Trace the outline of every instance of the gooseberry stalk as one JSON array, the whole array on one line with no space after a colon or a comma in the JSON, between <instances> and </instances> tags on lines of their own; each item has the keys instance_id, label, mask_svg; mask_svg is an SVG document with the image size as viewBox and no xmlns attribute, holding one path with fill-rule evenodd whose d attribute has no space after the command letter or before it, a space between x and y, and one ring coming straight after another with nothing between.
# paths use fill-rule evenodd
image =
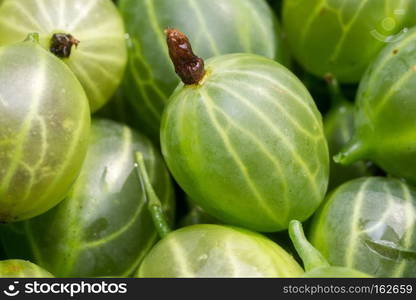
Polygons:
<instances>
[{"instance_id":1,"label":"gooseberry stalk","mask_svg":"<svg viewBox=\"0 0 416 300\"><path fill-rule=\"evenodd\" d=\"M352 140L350 140L340 153L339 153L333 157L334 161L342 165L349 165L359 160L364 159L365 159L367 155L367 149L362 142L358 139L354 137Z\"/></svg>"},{"instance_id":2,"label":"gooseberry stalk","mask_svg":"<svg viewBox=\"0 0 416 300\"><path fill-rule=\"evenodd\" d=\"M189 85L198 84L203 78L205 74L205 70L204 63L203 59L197 56L193 52L192 47L187 36L183 33L176 29L166 29L165 32L167 39L167 43L170 57L173 63L177 74L181 79L184 84Z\"/></svg>"},{"instance_id":3,"label":"gooseberry stalk","mask_svg":"<svg viewBox=\"0 0 416 300\"><path fill-rule=\"evenodd\" d=\"M349 165L361 159L365 158L367 150L361 142L354 137L353 139L349 141L343 149L344 150L333 157L334 161L342 165ZM342 92L337 79L333 75L328 73L324 78L327 83L329 92L331 97L332 105L333 108L339 107L348 102Z\"/></svg>"},{"instance_id":4,"label":"gooseberry stalk","mask_svg":"<svg viewBox=\"0 0 416 300\"><path fill-rule=\"evenodd\" d=\"M161 202L153 188L150 181L145 165L143 155L141 152L136 152L135 156L136 160L136 167L140 181L144 197L144 201L148 208L152 217L155 227L158 232L160 237L163 238L167 235L172 231L168 223L167 218L162 206Z\"/></svg>"},{"instance_id":5,"label":"gooseberry stalk","mask_svg":"<svg viewBox=\"0 0 416 300\"><path fill-rule=\"evenodd\" d=\"M331 103L332 107L336 107L342 105L342 104L347 102L347 100L343 94L339 85L339 84L338 80L331 74L329 73L324 76L325 81L326 81L331 99Z\"/></svg>"},{"instance_id":6,"label":"gooseberry stalk","mask_svg":"<svg viewBox=\"0 0 416 300\"><path fill-rule=\"evenodd\" d=\"M54 33L50 41L50 46L49 50L55 55L60 58L69 58L71 54L71 51L73 46L78 47L80 41L78 40L70 34L62 33Z\"/></svg>"},{"instance_id":7,"label":"gooseberry stalk","mask_svg":"<svg viewBox=\"0 0 416 300\"><path fill-rule=\"evenodd\" d=\"M289 225L289 235L294 245L297 252L303 261L304 265L305 272L308 272L318 268L329 267L330 265L328 262L317 249L312 246L306 238L304 234L303 228L301 222L296 220L292 220Z\"/></svg>"}]
</instances>

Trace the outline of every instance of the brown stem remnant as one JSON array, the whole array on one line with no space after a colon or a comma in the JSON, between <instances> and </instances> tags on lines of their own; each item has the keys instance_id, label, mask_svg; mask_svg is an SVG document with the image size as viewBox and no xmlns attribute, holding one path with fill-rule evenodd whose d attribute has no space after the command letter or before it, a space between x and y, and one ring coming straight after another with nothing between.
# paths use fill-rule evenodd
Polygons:
<instances>
[{"instance_id":1,"label":"brown stem remnant","mask_svg":"<svg viewBox=\"0 0 416 300\"><path fill-rule=\"evenodd\" d=\"M193 53L191 45L186 35L178 30L174 29L166 29L165 33L167 37L167 41L169 52L170 57L175 67L175 71L181 79L184 84L189 85L197 84L201 81L205 74L204 63L203 59L198 57Z\"/></svg>"},{"instance_id":2,"label":"brown stem remnant","mask_svg":"<svg viewBox=\"0 0 416 300\"><path fill-rule=\"evenodd\" d=\"M77 47L80 42L76 39L70 34L61 33L52 34L54 35L51 37L50 51L57 56L61 58L67 58L70 56L72 47L73 46Z\"/></svg>"}]
</instances>

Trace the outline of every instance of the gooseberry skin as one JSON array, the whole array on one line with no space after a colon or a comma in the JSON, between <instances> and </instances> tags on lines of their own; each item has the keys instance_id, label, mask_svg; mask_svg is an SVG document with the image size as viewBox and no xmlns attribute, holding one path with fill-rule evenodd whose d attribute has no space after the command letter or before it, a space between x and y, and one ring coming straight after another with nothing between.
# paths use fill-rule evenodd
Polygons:
<instances>
[{"instance_id":1,"label":"gooseberry skin","mask_svg":"<svg viewBox=\"0 0 416 300\"><path fill-rule=\"evenodd\" d=\"M326 258L331 264L355 269L377 277L416 277L416 236L414 232L416 228L416 190L402 181L393 178L367 177L353 180L342 185L329 196L324 205L313 218L310 237L311 242Z\"/></svg>"},{"instance_id":2,"label":"gooseberry skin","mask_svg":"<svg viewBox=\"0 0 416 300\"><path fill-rule=\"evenodd\" d=\"M11 260L6 260L0 261L0 278L53 278L54 276L50 273L36 265L28 261L13 259L9 259Z\"/></svg>"},{"instance_id":3,"label":"gooseberry skin","mask_svg":"<svg viewBox=\"0 0 416 300\"><path fill-rule=\"evenodd\" d=\"M391 0L370 1L352 0L285 0L283 6L283 24L293 56L307 71L321 77L328 73L332 74L341 82L354 83L359 81L369 64L386 44L396 38L394 35L404 31L407 26L415 23L411 20L414 15L414 1L410 0L401 1Z\"/></svg>"},{"instance_id":4,"label":"gooseberry skin","mask_svg":"<svg viewBox=\"0 0 416 300\"><path fill-rule=\"evenodd\" d=\"M63 33L70 34L81 43L72 47L71 55L63 60L75 74L83 86L90 102L91 112L95 111L107 102L120 84L127 60L127 54L123 21L114 4L109 0L4 0L0 8L0 46L21 41L30 33L35 32L40 35L40 43L46 49L50 49L52 34L57 33Z\"/></svg>"},{"instance_id":5,"label":"gooseberry skin","mask_svg":"<svg viewBox=\"0 0 416 300\"><path fill-rule=\"evenodd\" d=\"M66 65L32 41L28 41L0 48L0 166L0 222L11 222L27 219L43 213L54 206L64 198L78 174L85 156L90 128L90 112L87 98L84 91L76 78Z\"/></svg>"},{"instance_id":6,"label":"gooseberry skin","mask_svg":"<svg viewBox=\"0 0 416 300\"><path fill-rule=\"evenodd\" d=\"M293 74L280 64L269 59L251 54L231 54L210 59L206 63L207 74L199 84L187 86L179 85L170 99L162 119L161 136L162 153L173 176L185 192L210 215L224 222L262 232L272 232L286 229L289 221L295 218L305 220L315 211L323 199L327 187L329 162L327 145L323 132L321 116L306 88Z\"/></svg>"},{"instance_id":7,"label":"gooseberry skin","mask_svg":"<svg viewBox=\"0 0 416 300\"><path fill-rule=\"evenodd\" d=\"M404 178L416 184L416 117L416 102L414 98L416 91L416 56L415 52L416 38L416 28L412 28L396 42L388 45L371 65L360 83L356 104L356 132L350 142L340 153L337 159L340 163L348 164L361 159L369 159L373 161L385 171L391 175Z\"/></svg>"},{"instance_id":8,"label":"gooseberry skin","mask_svg":"<svg viewBox=\"0 0 416 300\"><path fill-rule=\"evenodd\" d=\"M170 60L166 46L164 32L165 28L177 28L184 32L193 42L194 49L198 55L205 59L222 54L246 52L253 53L286 62L288 58L281 39L279 25L272 11L264 0L212 0L208 1L202 0L189 1L185 0L121 0L119 6L130 38L128 42L129 60L122 89L123 96L120 102L113 104L128 107L120 109L125 112L114 117L127 122L152 138L155 143L159 143L160 123L163 110L171 94L179 82ZM109 108L113 114L117 109Z\"/></svg>"},{"instance_id":9,"label":"gooseberry skin","mask_svg":"<svg viewBox=\"0 0 416 300\"><path fill-rule=\"evenodd\" d=\"M157 244L144 259L136 275L141 278L158 277L257 277L298 277L303 274L303 270L293 258L279 246L270 240L259 234L243 229L218 225L211 225L205 224L185 227L170 233Z\"/></svg>"},{"instance_id":10,"label":"gooseberry skin","mask_svg":"<svg viewBox=\"0 0 416 300\"><path fill-rule=\"evenodd\" d=\"M173 222L174 206L173 187L169 175L160 155L148 139L125 126L109 120L93 119L88 153L79 176L67 198L58 206L44 215L20 224L3 228L2 241L7 254L32 260L59 277L97 277L110 276L125 277L131 275L137 268L139 263L158 239L157 233L151 217L144 201L143 194L134 163L134 154L137 150L142 153L154 187L161 200L169 220Z\"/></svg>"}]
</instances>

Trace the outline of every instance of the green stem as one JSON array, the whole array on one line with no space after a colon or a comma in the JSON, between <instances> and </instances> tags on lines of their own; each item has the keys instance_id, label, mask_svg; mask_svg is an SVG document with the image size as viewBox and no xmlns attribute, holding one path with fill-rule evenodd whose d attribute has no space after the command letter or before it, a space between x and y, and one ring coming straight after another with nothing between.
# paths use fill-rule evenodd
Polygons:
<instances>
[{"instance_id":1,"label":"green stem","mask_svg":"<svg viewBox=\"0 0 416 300\"><path fill-rule=\"evenodd\" d=\"M348 102L348 101L343 94L336 78L331 74L328 74L324 76L325 81L326 80L331 98L332 102L332 107L335 107L341 105L346 102Z\"/></svg>"},{"instance_id":2,"label":"green stem","mask_svg":"<svg viewBox=\"0 0 416 300\"><path fill-rule=\"evenodd\" d=\"M297 252L301 258L304 264L305 271L308 272L314 269L322 267L326 267L330 266L326 259L322 255L317 249L313 247L305 237L301 222L296 220L292 220L289 225L289 234Z\"/></svg>"},{"instance_id":3,"label":"green stem","mask_svg":"<svg viewBox=\"0 0 416 300\"><path fill-rule=\"evenodd\" d=\"M366 156L368 151L367 150L367 149L363 144L358 138L354 137L348 142L338 154L333 157L334 161L342 165L349 165L359 160L367 158Z\"/></svg>"},{"instance_id":4,"label":"green stem","mask_svg":"<svg viewBox=\"0 0 416 300\"><path fill-rule=\"evenodd\" d=\"M136 152L136 160L138 173L144 195L145 202L148 206L150 212L155 226L161 238L163 238L172 231L169 225L161 203L151 184L145 165L143 155L141 152Z\"/></svg>"}]
</instances>

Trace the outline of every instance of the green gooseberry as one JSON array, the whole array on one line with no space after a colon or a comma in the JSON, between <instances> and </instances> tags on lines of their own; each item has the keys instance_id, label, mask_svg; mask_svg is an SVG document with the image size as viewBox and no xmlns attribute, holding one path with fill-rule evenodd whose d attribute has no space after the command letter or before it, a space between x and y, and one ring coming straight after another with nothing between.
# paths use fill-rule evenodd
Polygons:
<instances>
[{"instance_id":1,"label":"green gooseberry","mask_svg":"<svg viewBox=\"0 0 416 300\"><path fill-rule=\"evenodd\" d=\"M11 222L27 219L43 213L54 206L64 198L79 173L87 148L90 125L90 112L87 98L84 91L76 78L66 65L38 45L34 34L27 41L0 48L0 211L0 222Z\"/></svg>"},{"instance_id":2,"label":"green gooseberry","mask_svg":"<svg viewBox=\"0 0 416 300\"><path fill-rule=\"evenodd\" d=\"M53 278L54 276L50 273L36 265L28 261L13 259L8 260L4 260L0 261L0 277L3 278Z\"/></svg>"},{"instance_id":3,"label":"green gooseberry","mask_svg":"<svg viewBox=\"0 0 416 300\"><path fill-rule=\"evenodd\" d=\"M349 141L352 137L354 132L354 115L355 111L354 104L348 101L344 96L338 84L336 79L329 75L326 78L330 92L332 102L330 111L325 116L323 121L325 134L328 144L330 157L332 157L338 153ZM369 164L362 161L356 162L348 166L342 165L331 159L330 164L329 189L330 190L337 187L343 183L352 179L361 177L371 175L371 169Z\"/></svg>"},{"instance_id":4,"label":"green gooseberry","mask_svg":"<svg viewBox=\"0 0 416 300\"><path fill-rule=\"evenodd\" d=\"M192 200L188 199L189 206L188 213L180 220L179 224L179 228L193 225L204 224L211 224L224 225L222 222L208 214L202 208L195 204ZM276 243L287 252L291 255L296 254L294 250L293 246L286 231L282 231L280 232L265 233L264 236Z\"/></svg>"},{"instance_id":5,"label":"green gooseberry","mask_svg":"<svg viewBox=\"0 0 416 300\"><path fill-rule=\"evenodd\" d=\"M0 8L0 45L10 44L24 39L27 34L37 32L40 36L40 43L44 48L49 50L64 61L75 74L84 88L90 102L91 112L95 111L106 103L120 84L127 60L127 53L123 21L114 4L109 0L4 0Z\"/></svg>"},{"instance_id":6,"label":"green gooseberry","mask_svg":"<svg viewBox=\"0 0 416 300\"><path fill-rule=\"evenodd\" d=\"M162 238L152 249L142 262L137 272L136 277L297 277L303 274L303 270L293 258L278 245L261 235L241 228L210 224L203 224L188 226L172 232L164 219L164 213L160 210L161 204L151 185L144 163L143 156L138 152L137 157L139 174L143 184L145 192L148 198L148 204L157 227Z\"/></svg>"},{"instance_id":7,"label":"green gooseberry","mask_svg":"<svg viewBox=\"0 0 416 300\"><path fill-rule=\"evenodd\" d=\"M342 185L331 193L323 206L313 218L310 239L312 243L332 265L353 268L376 277L416 277L416 189L397 179L380 177L367 177L350 181Z\"/></svg>"},{"instance_id":8,"label":"green gooseberry","mask_svg":"<svg viewBox=\"0 0 416 300\"><path fill-rule=\"evenodd\" d=\"M162 153L173 176L184 191L209 214L226 223L262 232L272 232L286 229L290 220L294 218L305 220L317 209L324 197L327 187L329 162L327 144L324 136L321 116L306 88L292 73L279 63L263 57L251 54L233 54L215 57L206 62L206 72L203 61L190 51L183 55L182 49L191 49L187 38L177 30L170 30L167 35L170 52L178 73L186 84L180 84L170 99L163 116L161 132ZM188 72L187 66L181 71L182 59L200 67Z\"/></svg>"},{"instance_id":9,"label":"green gooseberry","mask_svg":"<svg viewBox=\"0 0 416 300\"><path fill-rule=\"evenodd\" d=\"M143 153L145 163L149 173L151 183L155 188L170 222L173 221L174 202L172 183L160 155L148 139L125 126L108 120L96 119L92 123L92 127L87 156L80 174L67 198L54 209L43 215L25 222L2 228L2 241L9 257L18 257L30 259L59 277L124 277L133 274L142 259L158 239L158 235L146 205L135 165L135 151Z\"/></svg>"},{"instance_id":10,"label":"green gooseberry","mask_svg":"<svg viewBox=\"0 0 416 300\"><path fill-rule=\"evenodd\" d=\"M416 117L416 101L414 101L414 95L416 91L416 28L412 28L399 40L387 46L369 68L361 81L357 97L355 121L355 134L347 146L335 157L336 161L342 164L348 164L363 159L369 159L393 176L402 177L416 184Z\"/></svg>"},{"instance_id":11,"label":"green gooseberry","mask_svg":"<svg viewBox=\"0 0 416 300\"><path fill-rule=\"evenodd\" d=\"M369 275L350 268L330 266L327 260L323 257L321 253L312 246L306 238L304 234L301 222L296 220L292 220L289 225L289 235L298 253L303 260L305 271L306 271L303 277L326 278L334 278L338 277L347 278L372 277Z\"/></svg>"},{"instance_id":12,"label":"green gooseberry","mask_svg":"<svg viewBox=\"0 0 416 300\"><path fill-rule=\"evenodd\" d=\"M413 0L398 1L394 0L377 0L373 1L353 0L284 0L283 5L283 26L294 58L308 71L321 77L328 73L333 74L340 82L351 83L358 82L368 66L387 42L394 41L407 30L406 26L415 24L414 19L415 4Z\"/></svg>"},{"instance_id":13,"label":"green gooseberry","mask_svg":"<svg viewBox=\"0 0 416 300\"><path fill-rule=\"evenodd\" d=\"M118 108L110 108L114 117L127 122L152 138L155 142L159 143L160 120L163 110L179 81L173 70L165 44L164 28L178 28L187 33L194 42L194 47L204 59L221 54L245 52L253 53L284 62L289 60L281 39L280 27L274 14L265 0L166 0L120 0L118 4L126 25L126 29L130 38L128 42L129 61L122 89L123 96L122 101L114 104L128 107L125 113L117 115ZM122 103L127 100L127 104Z\"/></svg>"},{"instance_id":14,"label":"green gooseberry","mask_svg":"<svg viewBox=\"0 0 416 300\"><path fill-rule=\"evenodd\" d=\"M212 224L201 224L185 227L170 233L159 242L144 259L136 275L138 277L300 277L303 273L302 269L292 257L278 245L260 234L239 228Z\"/></svg>"}]
</instances>

